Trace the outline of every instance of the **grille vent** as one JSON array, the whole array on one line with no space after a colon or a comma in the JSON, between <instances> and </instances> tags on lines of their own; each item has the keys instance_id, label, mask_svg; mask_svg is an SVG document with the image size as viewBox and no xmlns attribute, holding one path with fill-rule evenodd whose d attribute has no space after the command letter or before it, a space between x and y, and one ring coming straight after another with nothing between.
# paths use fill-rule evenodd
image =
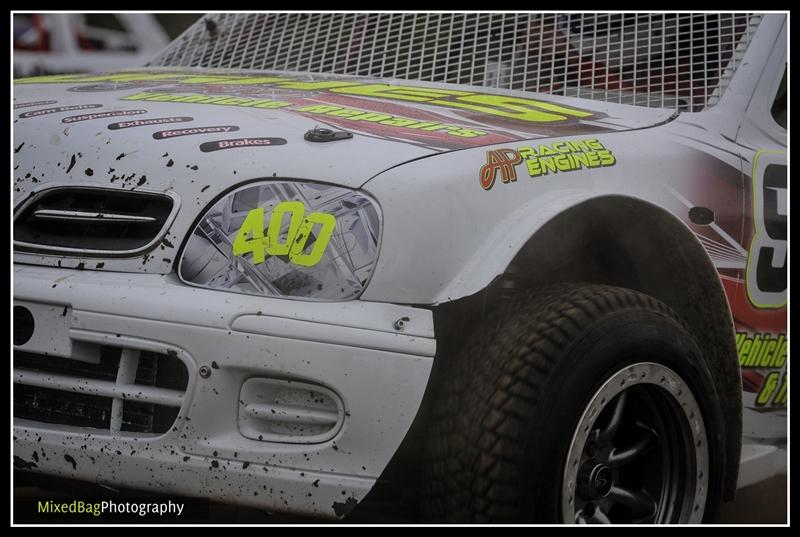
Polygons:
<instances>
[{"instance_id":1,"label":"grille vent","mask_svg":"<svg viewBox=\"0 0 800 537\"><path fill-rule=\"evenodd\" d=\"M239 428L242 435L248 438L264 441L301 444L320 443L332 439L342 426L345 413L341 399L332 391L321 386L285 380L262 378L251 378L243 383L239 403Z\"/></svg>"},{"instance_id":2,"label":"grille vent","mask_svg":"<svg viewBox=\"0 0 800 537\"><path fill-rule=\"evenodd\" d=\"M14 224L14 234L15 248L19 250L48 251L78 251L84 254L107 255L134 255L151 247L161 238L171 220L176 204L172 195L94 188L54 187L40 192L18 210Z\"/></svg>"},{"instance_id":3,"label":"grille vent","mask_svg":"<svg viewBox=\"0 0 800 537\"><path fill-rule=\"evenodd\" d=\"M178 414L188 382L187 368L180 359L174 356L118 347L100 346L98 364L14 350L14 418L71 426L104 429L112 433L123 432L158 434L168 431L172 426Z\"/></svg>"}]
</instances>

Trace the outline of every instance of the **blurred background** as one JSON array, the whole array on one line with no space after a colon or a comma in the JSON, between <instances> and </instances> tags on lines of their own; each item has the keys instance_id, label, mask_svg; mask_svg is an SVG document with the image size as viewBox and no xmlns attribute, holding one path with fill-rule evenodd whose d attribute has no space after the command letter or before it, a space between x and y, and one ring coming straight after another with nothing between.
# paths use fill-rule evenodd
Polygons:
<instances>
[{"instance_id":1,"label":"blurred background","mask_svg":"<svg viewBox=\"0 0 800 537\"><path fill-rule=\"evenodd\" d=\"M202 13L13 13L14 78L51 74L110 71L142 66L202 15Z\"/></svg>"}]
</instances>

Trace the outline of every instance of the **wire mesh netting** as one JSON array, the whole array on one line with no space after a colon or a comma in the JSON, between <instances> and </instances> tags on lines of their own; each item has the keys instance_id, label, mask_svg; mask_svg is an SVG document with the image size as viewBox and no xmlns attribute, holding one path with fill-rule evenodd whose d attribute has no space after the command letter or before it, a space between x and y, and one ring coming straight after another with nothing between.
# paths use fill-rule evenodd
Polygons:
<instances>
[{"instance_id":1,"label":"wire mesh netting","mask_svg":"<svg viewBox=\"0 0 800 537\"><path fill-rule=\"evenodd\" d=\"M743 13L710 14L704 13L592 13L499 13L245 13L205 15L148 64L154 66L299 71L453 83L531 91L652 107L699 111L716 103L745 53L762 16Z\"/></svg>"}]
</instances>

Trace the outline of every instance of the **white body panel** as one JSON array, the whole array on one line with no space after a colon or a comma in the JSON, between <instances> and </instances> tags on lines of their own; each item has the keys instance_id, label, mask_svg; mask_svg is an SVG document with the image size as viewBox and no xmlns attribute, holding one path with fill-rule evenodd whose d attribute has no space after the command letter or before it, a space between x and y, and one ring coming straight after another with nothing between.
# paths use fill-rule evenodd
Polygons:
<instances>
[{"instance_id":1,"label":"white body panel","mask_svg":"<svg viewBox=\"0 0 800 537\"><path fill-rule=\"evenodd\" d=\"M422 399L435 351L431 314L428 310L359 301L325 304L233 295L188 287L169 276L142 274L105 274L19 265L14 272L16 304L49 303L70 313L58 335L74 342L97 342L159 352L175 351L186 360L190 376L187 399L172 430L161 436L89 434L93 429L66 428L22 420L15 425L16 456L31 462L37 452L37 470L101 483L212 497L283 511L288 506L300 513L336 516L335 504L360 501L370 489L403 438ZM237 423L239 391L245 378L290 378L327 386L341 396L346 414L340 431L327 442L312 445L265 442L241 437ZM200 366L212 367L212 362L220 364L206 380L196 374ZM400 317L410 318L402 334L393 328L393 322ZM64 460L67 454L77 462L74 467ZM220 465L213 472L212 460ZM25 344L19 350L32 350Z\"/></svg>"}]
</instances>

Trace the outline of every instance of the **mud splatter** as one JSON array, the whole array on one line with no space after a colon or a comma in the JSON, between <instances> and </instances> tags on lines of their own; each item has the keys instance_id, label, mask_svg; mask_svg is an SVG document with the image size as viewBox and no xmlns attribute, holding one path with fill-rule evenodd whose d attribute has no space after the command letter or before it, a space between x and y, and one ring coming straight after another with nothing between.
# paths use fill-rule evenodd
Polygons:
<instances>
[{"instance_id":1,"label":"mud splatter","mask_svg":"<svg viewBox=\"0 0 800 537\"><path fill-rule=\"evenodd\" d=\"M15 455L14 458L14 468L25 469L37 468L37 464L33 462L29 462Z\"/></svg>"},{"instance_id":2,"label":"mud splatter","mask_svg":"<svg viewBox=\"0 0 800 537\"><path fill-rule=\"evenodd\" d=\"M334 502L332 506L333 510L337 517L344 517L351 513L354 510L358 503L356 499L350 496L344 503L338 502Z\"/></svg>"},{"instance_id":3,"label":"mud splatter","mask_svg":"<svg viewBox=\"0 0 800 537\"><path fill-rule=\"evenodd\" d=\"M71 157L70 163L66 171L66 173L69 173L76 163L76 156L73 154Z\"/></svg>"}]
</instances>

